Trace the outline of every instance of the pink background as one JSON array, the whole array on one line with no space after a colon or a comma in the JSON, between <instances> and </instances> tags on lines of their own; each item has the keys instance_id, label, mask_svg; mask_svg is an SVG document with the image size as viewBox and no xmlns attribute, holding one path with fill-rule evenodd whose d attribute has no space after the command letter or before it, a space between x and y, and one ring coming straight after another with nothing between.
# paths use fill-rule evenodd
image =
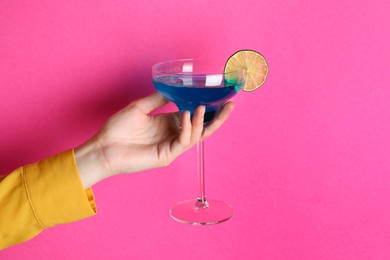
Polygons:
<instances>
[{"instance_id":1,"label":"pink background","mask_svg":"<svg viewBox=\"0 0 390 260\"><path fill-rule=\"evenodd\" d=\"M390 27L390 1L293 0L207 1L110 0L78 1L39 0L35 1L1 0L0 8L0 172L6 173L17 167L78 145L92 135L110 115L134 99L155 92L151 80L151 65L167 59L195 57L211 57L224 60L237 49L250 48L262 52L269 62L270 70L268 81L260 90L249 94L241 93L235 99L237 107L230 119L206 144L207 190L209 197L223 199L235 206L235 216L228 222L214 226L190 226L176 223L168 215L168 209L178 201L196 196L195 149L188 151L169 167L131 175L122 175L100 183L94 187L99 215L82 221L49 229L29 242L0 251L0 259L281 259L390 259L390 65Z\"/></svg>"}]
</instances>

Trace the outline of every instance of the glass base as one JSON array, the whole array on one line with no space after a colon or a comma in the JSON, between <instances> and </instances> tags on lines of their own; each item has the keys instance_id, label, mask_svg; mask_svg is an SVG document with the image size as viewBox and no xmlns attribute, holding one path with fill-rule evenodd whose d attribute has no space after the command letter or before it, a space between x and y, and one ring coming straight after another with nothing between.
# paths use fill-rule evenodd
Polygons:
<instances>
[{"instance_id":1,"label":"glass base","mask_svg":"<svg viewBox=\"0 0 390 260\"><path fill-rule=\"evenodd\" d=\"M190 200L179 203L170 210L170 214L173 219L181 223L196 225L206 225L217 224L225 221L231 218L233 214L233 208L229 205L221 201L215 200L211 200L203 201L199 199L193 199L195 200Z\"/></svg>"}]
</instances>

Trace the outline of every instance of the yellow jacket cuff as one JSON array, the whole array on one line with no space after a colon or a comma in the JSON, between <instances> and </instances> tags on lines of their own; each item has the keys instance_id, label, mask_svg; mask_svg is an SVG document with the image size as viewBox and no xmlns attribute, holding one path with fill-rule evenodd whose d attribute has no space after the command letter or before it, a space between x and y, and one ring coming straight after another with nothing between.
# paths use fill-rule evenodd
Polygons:
<instances>
[{"instance_id":1,"label":"yellow jacket cuff","mask_svg":"<svg viewBox=\"0 0 390 260\"><path fill-rule=\"evenodd\" d=\"M0 250L12 245L20 243L30 239L38 234L46 228L65 223L76 221L96 214L96 206L92 189L85 190L80 179L74 155L74 150L72 149L35 163L19 168L5 176L0 176Z\"/></svg>"},{"instance_id":2,"label":"yellow jacket cuff","mask_svg":"<svg viewBox=\"0 0 390 260\"><path fill-rule=\"evenodd\" d=\"M71 222L92 216L96 213L96 206L92 189L84 190L78 172L74 155L74 150L72 149L51 157L34 164L22 168L22 177L28 199L35 216L39 224L44 228L53 226L59 224Z\"/></svg>"}]
</instances>

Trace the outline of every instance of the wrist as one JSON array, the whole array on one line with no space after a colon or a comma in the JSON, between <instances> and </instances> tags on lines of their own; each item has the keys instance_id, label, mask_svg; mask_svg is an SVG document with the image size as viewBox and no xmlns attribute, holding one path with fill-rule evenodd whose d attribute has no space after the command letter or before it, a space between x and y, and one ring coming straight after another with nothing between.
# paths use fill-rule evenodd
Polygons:
<instances>
[{"instance_id":1,"label":"wrist","mask_svg":"<svg viewBox=\"0 0 390 260\"><path fill-rule=\"evenodd\" d=\"M80 178L83 184L84 188L88 188L100 181L112 175L104 157L104 154L95 136L91 139L74 149L75 156L77 167L79 172Z\"/></svg>"}]
</instances>

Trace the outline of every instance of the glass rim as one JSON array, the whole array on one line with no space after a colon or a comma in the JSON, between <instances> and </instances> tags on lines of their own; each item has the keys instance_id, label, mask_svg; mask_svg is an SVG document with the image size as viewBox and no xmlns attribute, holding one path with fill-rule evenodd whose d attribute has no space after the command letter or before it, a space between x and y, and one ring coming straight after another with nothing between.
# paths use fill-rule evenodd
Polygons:
<instances>
[{"instance_id":1,"label":"glass rim","mask_svg":"<svg viewBox=\"0 0 390 260\"><path fill-rule=\"evenodd\" d=\"M185 59L169 60L157 63L152 66L152 73L154 77L156 73L157 75L155 76L171 76L178 75L186 77L195 77L199 76L199 77L207 75L226 75L243 74L245 77L245 70L236 70L228 72L213 72L215 71L204 73L183 72L166 72L160 71L159 72L158 67L165 64L171 64L177 62L184 62L188 61L192 62L199 61L207 61L210 59L201 59L187 58Z\"/></svg>"}]
</instances>

